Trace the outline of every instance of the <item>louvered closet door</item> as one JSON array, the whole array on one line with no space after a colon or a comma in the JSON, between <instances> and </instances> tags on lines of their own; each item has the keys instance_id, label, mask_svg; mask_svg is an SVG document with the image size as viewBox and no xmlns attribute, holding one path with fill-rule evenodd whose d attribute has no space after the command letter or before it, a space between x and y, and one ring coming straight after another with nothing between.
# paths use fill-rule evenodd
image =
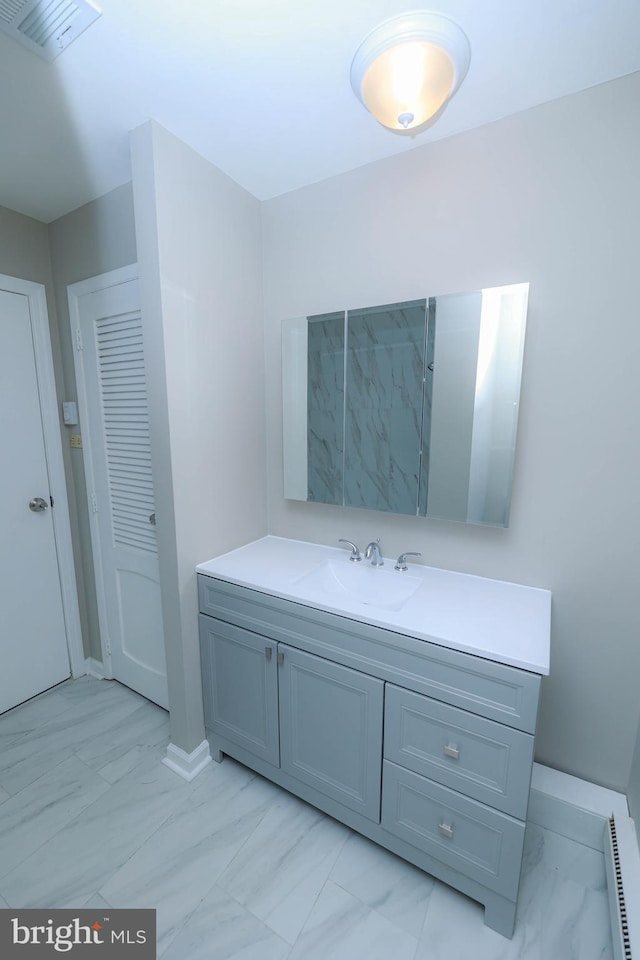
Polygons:
<instances>
[{"instance_id":1,"label":"louvered closet door","mask_svg":"<svg viewBox=\"0 0 640 960\"><path fill-rule=\"evenodd\" d=\"M167 688L156 535L154 495L139 290L137 278L82 294L77 300L79 363L84 376L86 419L83 429L90 512L93 524L93 552L98 593L103 644L110 651L113 676L163 707L167 705Z\"/></svg>"}]
</instances>

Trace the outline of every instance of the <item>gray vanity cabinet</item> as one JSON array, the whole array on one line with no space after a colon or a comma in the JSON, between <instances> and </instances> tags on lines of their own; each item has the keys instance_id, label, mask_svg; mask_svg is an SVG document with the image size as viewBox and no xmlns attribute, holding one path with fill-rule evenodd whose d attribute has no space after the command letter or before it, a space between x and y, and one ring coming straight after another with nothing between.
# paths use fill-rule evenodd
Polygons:
<instances>
[{"instance_id":1,"label":"gray vanity cabinet","mask_svg":"<svg viewBox=\"0 0 640 960\"><path fill-rule=\"evenodd\" d=\"M220 620L200 616L201 655L203 672L205 721L207 728L220 737L227 738L270 764L279 766L277 645L256 634Z\"/></svg>"},{"instance_id":2,"label":"gray vanity cabinet","mask_svg":"<svg viewBox=\"0 0 640 960\"><path fill-rule=\"evenodd\" d=\"M381 681L313 655L279 644L280 749L282 770L325 795L378 823L380 818L380 791L384 685Z\"/></svg>"},{"instance_id":3,"label":"gray vanity cabinet","mask_svg":"<svg viewBox=\"0 0 640 960\"><path fill-rule=\"evenodd\" d=\"M511 938L515 919L533 755L540 675L208 576L199 575L199 587L205 721L214 759L229 755L395 853L484 904L486 924Z\"/></svg>"},{"instance_id":4,"label":"gray vanity cabinet","mask_svg":"<svg viewBox=\"0 0 640 960\"><path fill-rule=\"evenodd\" d=\"M214 618L201 615L200 624L206 727L224 744L231 743L343 805L378 823L380 818L380 793L384 684L376 679Z\"/></svg>"},{"instance_id":5,"label":"gray vanity cabinet","mask_svg":"<svg viewBox=\"0 0 640 960\"><path fill-rule=\"evenodd\" d=\"M534 739L532 735L396 686L387 683L384 751L385 759L522 820L526 817L530 773L533 761Z\"/></svg>"},{"instance_id":6,"label":"gray vanity cabinet","mask_svg":"<svg viewBox=\"0 0 640 960\"><path fill-rule=\"evenodd\" d=\"M508 897L518 888L525 828L524 823L392 763L384 761L382 826L390 832L499 894Z\"/></svg>"}]
</instances>

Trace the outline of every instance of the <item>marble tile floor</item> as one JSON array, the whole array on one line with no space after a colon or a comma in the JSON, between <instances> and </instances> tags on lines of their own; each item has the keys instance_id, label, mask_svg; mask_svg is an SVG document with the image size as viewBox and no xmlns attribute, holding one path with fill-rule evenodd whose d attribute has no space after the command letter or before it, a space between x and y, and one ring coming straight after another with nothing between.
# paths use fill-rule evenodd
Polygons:
<instances>
[{"instance_id":1,"label":"marble tile floor","mask_svg":"<svg viewBox=\"0 0 640 960\"><path fill-rule=\"evenodd\" d=\"M482 907L356 834L229 759L210 765L189 785L161 763L169 735L167 713L117 683L86 677L62 684L0 717L0 907L154 907L157 911L158 957L174 960L478 960L612 960L604 863L600 853L536 826L528 826L517 925L512 942L484 927Z\"/></svg>"}]
</instances>

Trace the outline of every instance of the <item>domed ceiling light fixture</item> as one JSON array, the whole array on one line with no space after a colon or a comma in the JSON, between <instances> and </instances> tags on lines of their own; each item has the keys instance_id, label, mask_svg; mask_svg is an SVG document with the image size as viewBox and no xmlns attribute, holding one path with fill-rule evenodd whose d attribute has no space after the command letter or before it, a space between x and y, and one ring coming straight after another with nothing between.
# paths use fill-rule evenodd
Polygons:
<instances>
[{"instance_id":1,"label":"domed ceiling light fixture","mask_svg":"<svg viewBox=\"0 0 640 960\"><path fill-rule=\"evenodd\" d=\"M394 131L412 130L423 125L438 112L458 89L468 70L470 59L470 46L466 35L456 23L443 15L426 11L415 11L385 21L368 34L357 50L351 66L351 84L356 95L380 124Z\"/></svg>"}]
</instances>

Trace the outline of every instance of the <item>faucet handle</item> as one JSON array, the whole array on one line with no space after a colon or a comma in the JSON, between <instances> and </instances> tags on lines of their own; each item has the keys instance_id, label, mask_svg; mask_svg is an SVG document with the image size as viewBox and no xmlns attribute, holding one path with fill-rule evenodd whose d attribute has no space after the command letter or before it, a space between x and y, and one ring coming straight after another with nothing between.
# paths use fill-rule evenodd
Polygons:
<instances>
[{"instance_id":1,"label":"faucet handle","mask_svg":"<svg viewBox=\"0 0 640 960\"><path fill-rule=\"evenodd\" d=\"M352 548L352 552L350 557L350 561L357 562L362 560L361 554L356 544L346 539L339 538L338 543L344 543Z\"/></svg>"},{"instance_id":2,"label":"faucet handle","mask_svg":"<svg viewBox=\"0 0 640 960\"><path fill-rule=\"evenodd\" d=\"M394 569L401 572L404 572L408 570L408 566L406 562L406 557L419 557L423 555L419 552L407 552L403 553L399 556Z\"/></svg>"}]
</instances>

